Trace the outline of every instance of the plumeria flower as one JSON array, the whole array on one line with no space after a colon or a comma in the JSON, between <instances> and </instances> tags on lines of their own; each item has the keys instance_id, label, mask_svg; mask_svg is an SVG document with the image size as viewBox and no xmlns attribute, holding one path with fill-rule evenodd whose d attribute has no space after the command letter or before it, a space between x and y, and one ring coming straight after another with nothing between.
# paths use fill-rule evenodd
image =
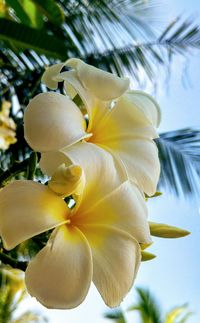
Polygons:
<instances>
[{"instance_id":1,"label":"plumeria flower","mask_svg":"<svg viewBox=\"0 0 200 323\"><path fill-rule=\"evenodd\" d=\"M155 129L160 123L160 111L156 102L146 93L139 91L128 91L129 81L89 65L78 59L73 58L64 63L53 65L46 70L42 79L50 89L56 89L59 82L64 81L64 86L68 96L53 92L49 92L38 95L31 100L25 112L24 121L26 140L33 149L42 153L41 168L50 176L58 164L66 159L73 159L77 163L76 157L82 153L81 145L84 145L84 157L90 162L89 150L98 146L109 152L124 169L128 179L138 184L142 191L150 196L155 193L160 171L157 147L153 140L158 135ZM75 103L78 94L82 101L81 110ZM66 72L60 72L64 65L72 69ZM74 156L74 146L76 146L76 156Z\"/></svg>"},{"instance_id":2,"label":"plumeria flower","mask_svg":"<svg viewBox=\"0 0 200 323\"><path fill-rule=\"evenodd\" d=\"M143 195L137 185L129 181L121 182L121 171L115 167L115 161L109 153L96 146L94 154L92 147L90 152L96 156L100 155L106 162L102 164L101 157L96 159L96 163L85 164L83 169L78 165L61 164L54 173L48 185L26 180L13 181L0 191L0 232L4 246L8 251L27 239L46 231L54 229L46 245L30 262L25 273L25 281L29 293L45 306L49 308L68 309L78 306L85 298L92 280L93 281L106 304L111 307L118 306L133 284L140 263L141 255L140 243L149 244L151 241L147 216L146 202ZM68 195L82 195L75 207L70 208L63 198Z\"/></svg>"}]
</instances>

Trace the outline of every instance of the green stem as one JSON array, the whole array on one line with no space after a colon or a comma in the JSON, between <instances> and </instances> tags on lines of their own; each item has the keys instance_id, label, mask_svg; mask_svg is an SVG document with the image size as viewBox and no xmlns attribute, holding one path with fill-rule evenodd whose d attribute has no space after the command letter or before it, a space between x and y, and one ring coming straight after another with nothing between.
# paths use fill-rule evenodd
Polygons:
<instances>
[{"instance_id":1,"label":"green stem","mask_svg":"<svg viewBox=\"0 0 200 323\"><path fill-rule=\"evenodd\" d=\"M9 265L13 268L15 268L25 271L27 266L27 262L23 261L19 261L7 255L2 252L0 252L0 261L5 264L8 265Z\"/></svg>"},{"instance_id":2,"label":"green stem","mask_svg":"<svg viewBox=\"0 0 200 323\"><path fill-rule=\"evenodd\" d=\"M0 175L0 187L5 186L8 181L13 177L18 174L25 171L27 169L29 162L29 158L21 162L14 162L12 166L7 170Z\"/></svg>"},{"instance_id":3,"label":"green stem","mask_svg":"<svg viewBox=\"0 0 200 323\"><path fill-rule=\"evenodd\" d=\"M32 152L29 159L29 163L27 169L27 176L26 176L28 180L32 180L34 179L34 175L36 170L37 164L38 159L37 154L36 152Z\"/></svg>"}]
</instances>

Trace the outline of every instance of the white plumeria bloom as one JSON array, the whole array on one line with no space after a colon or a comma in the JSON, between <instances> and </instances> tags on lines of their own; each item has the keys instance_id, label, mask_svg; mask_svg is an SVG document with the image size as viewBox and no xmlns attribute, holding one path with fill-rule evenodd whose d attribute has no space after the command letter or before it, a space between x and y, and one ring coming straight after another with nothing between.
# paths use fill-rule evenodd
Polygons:
<instances>
[{"instance_id":1,"label":"white plumeria bloom","mask_svg":"<svg viewBox=\"0 0 200 323\"><path fill-rule=\"evenodd\" d=\"M33 259L29 264L25 273L25 281L29 293L45 306L49 308L67 309L76 307L83 301L87 293L92 280L95 284L106 304L111 307L118 306L133 284L140 263L141 253L139 243L150 243L151 239L147 219L147 211L144 196L136 185L128 181L121 183L123 174L122 170L116 168L115 162L111 155L97 146L91 147L91 157L95 157L90 164L83 158L84 177L79 165L63 166L57 169L48 186L28 180L20 180L12 182L0 191L0 232L6 249L12 249L20 243L36 235L51 229L55 228L47 244ZM81 197L75 208L70 209L63 199L63 196L72 192L76 194L76 184L79 195L81 180L83 183ZM69 183L72 183L72 189L69 188Z\"/></svg>"},{"instance_id":2,"label":"white plumeria bloom","mask_svg":"<svg viewBox=\"0 0 200 323\"><path fill-rule=\"evenodd\" d=\"M160 171L157 147L153 140L157 135L156 128L160 121L160 111L156 102L146 93L139 91L128 91L129 83L128 79L123 79L89 65L78 59L70 59L65 63L57 64L48 68L43 76L43 80L49 88L56 89L59 81L64 81L64 86L71 99L64 95L52 92L40 94L31 100L25 112L24 122L25 128L25 137L30 146L37 151L42 152L41 167L50 176L59 163L69 159L78 164L79 155L83 151L80 145L84 145L84 157L90 162L89 152L94 146L98 146L111 153L116 160L125 170L127 179L137 183L141 190L150 196L155 193ZM80 97L88 114L89 122L87 127L83 113L72 100L77 93ZM64 64L72 69L66 72L60 72Z\"/></svg>"}]
</instances>

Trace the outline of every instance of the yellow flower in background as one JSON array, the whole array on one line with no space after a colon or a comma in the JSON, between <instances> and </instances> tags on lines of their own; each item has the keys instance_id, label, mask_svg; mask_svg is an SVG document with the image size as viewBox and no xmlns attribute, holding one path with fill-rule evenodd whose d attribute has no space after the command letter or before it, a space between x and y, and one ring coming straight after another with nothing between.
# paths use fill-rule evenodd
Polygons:
<instances>
[{"instance_id":1,"label":"yellow flower in background","mask_svg":"<svg viewBox=\"0 0 200 323\"><path fill-rule=\"evenodd\" d=\"M120 164L126 174L126 178L138 184L142 191L150 196L155 193L160 171L157 147L153 140L157 135L155 128L159 125L160 117L160 111L156 102L146 93L139 91L128 91L129 81L89 65L78 59L70 59L66 63L53 65L47 69L43 76L43 80L49 88L56 89L59 81L64 81L64 86L68 96L53 92L49 92L38 95L30 101L24 115L25 137L30 146L37 151L42 152L41 167L48 175L52 175L56 167L69 159L76 164L80 158L87 158L88 162L92 162L88 151L97 146L109 152L115 160L116 164ZM82 110L72 101L77 93L81 99L84 106ZM60 72L64 65L72 69L66 72ZM84 145L84 157L78 157L83 152L82 145ZM87 110L87 115L81 112ZM88 125L85 123L88 117Z\"/></svg>"},{"instance_id":2,"label":"yellow flower in background","mask_svg":"<svg viewBox=\"0 0 200 323\"><path fill-rule=\"evenodd\" d=\"M16 292L20 291L24 292L25 288L24 277L24 272L18 269L14 269L7 266L0 268L0 272L2 281L5 285L8 285L13 294L18 293Z\"/></svg>"},{"instance_id":3,"label":"yellow flower in background","mask_svg":"<svg viewBox=\"0 0 200 323\"><path fill-rule=\"evenodd\" d=\"M0 231L5 249L10 249L29 238L46 231L54 228L49 240L46 245L33 259L29 264L25 273L25 281L29 293L48 308L58 308L62 309L73 308L79 305L86 296L92 280L93 281L106 304L111 307L118 306L132 286L141 260L141 251L139 243L147 244L151 243L147 214L146 203L143 195L137 185L128 181L121 183L120 171L116 169L114 161L111 155L97 146L93 146L96 152L90 151L95 157L99 155L95 162L89 163L83 158L84 177L79 165L64 166L58 168L47 186L32 181L24 180L15 181L9 184L0 191ZM75 195L77 191L81 196L76 205L71 210L63 199L64 195L72 191ZM69 183L72 183L72 190L69 189ZM66 185L63 184L67 173Z\"/></svg>"},{"instance_id":4,"label":"yellow flower in background","mask_svg":"<svg viewBox=\"0 0 200 323\"><path fill-rule=\"evenodd\" d=\"M16 125L13 119L9 117L11 105L11 103L7 101L3 101L0 113L0 149L1 149L5 150L9 148L9 146L17 141L15 137L16 135Z\"/></svg>"}]
</instances>

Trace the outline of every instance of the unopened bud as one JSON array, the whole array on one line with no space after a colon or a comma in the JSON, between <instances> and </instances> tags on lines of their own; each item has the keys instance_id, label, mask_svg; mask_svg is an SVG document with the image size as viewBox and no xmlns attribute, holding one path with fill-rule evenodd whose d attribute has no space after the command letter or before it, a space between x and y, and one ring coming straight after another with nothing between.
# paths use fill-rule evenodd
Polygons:
<instances>
[{"instance_id":1,"label":"unopened bud","mask_svg":"<svg viewBox=\"0 0 200 323\"><path fill-rule=\"evenodd\" d=\"M142 258L141 261L148 261L153 259L156 258L156 255L153 254L145 251L141 251Z\"/></svg>"},{"instance_id":2,"label":"unopened bud","mask_svg":"<svg viewBox=\"0 0 200 323\"><path fill-rule=\"evenodd\" d=\"M179 228L174 226L170 226L165 224L159 223L149 222L150 229L151 235L163 238L180 238L189 235L190 233L189 231L185 230Z\"/></svg>"},{"instance_id":3,"label":"unopened bud","mask_svg":"<svg viewBox=\"0 0 200 323\"><path fill-rule=\"evenodd\" d=\"M48 184L49 188L57 194L63 197L65 197L69 196L73 194L80 195L84 189L85 181L84 175L81 167L77 165L71 165L67 167L64 163L58 167L56 171L52 176L52 177Z\"/></svg>"}]
</instances>

